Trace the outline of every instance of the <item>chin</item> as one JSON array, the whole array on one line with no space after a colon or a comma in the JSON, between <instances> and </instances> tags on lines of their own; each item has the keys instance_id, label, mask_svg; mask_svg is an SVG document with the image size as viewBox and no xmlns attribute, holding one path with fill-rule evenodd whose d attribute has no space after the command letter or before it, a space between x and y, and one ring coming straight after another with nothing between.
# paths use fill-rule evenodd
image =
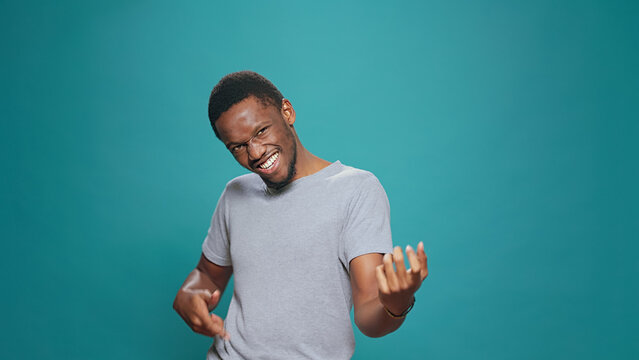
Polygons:
<instances>
[{"instance_id":1,"label":"chin","mask_svg":"<svg viewBox=\"0 0 639 360\"><path fill-rule=\"evenodd\" d=\"M291 182L289 176L285 176L287 177L277 180L279 179L266 179L262 178L263 180L269 187L277 189L281 188L285 186Z\"/></svg>"},{"instance_id":2,"label":"chin","mask_svg":"<svg viewBox=\"0 0 639 360\"><path fill-rule=\"evenodd\" d=\"M265 183L270 187L277 189L279 189L289 184L295 175L296 173L295 167L292 161L286 168L287 172L286 176L280 177L277 179L266 179L262 178Z\"/></svg>"}]
</instances>

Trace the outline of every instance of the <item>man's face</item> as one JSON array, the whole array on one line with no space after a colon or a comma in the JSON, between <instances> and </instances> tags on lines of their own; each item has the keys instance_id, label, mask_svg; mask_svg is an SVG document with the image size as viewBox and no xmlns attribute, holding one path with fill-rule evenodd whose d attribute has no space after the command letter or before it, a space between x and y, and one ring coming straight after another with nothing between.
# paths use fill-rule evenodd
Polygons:
<instances>
[{"instance_id":1,"label":"man's face","mask_svg":"<svg viewBox=\"0 0 639 360\"><path fill-rule=\"evenodd\" d=\"M295 175L295 167L297 155L297 148L294 134L291 127L295 119L295 114L289 101L284 99L281 112L274 106L265 104L253 96L249 97L234 105L221 115L215 123L216 128L222 141L238 162L247 169L259 175L268 186L275 188L279 188L289 183Z\"/></svg>"}]
</instances>

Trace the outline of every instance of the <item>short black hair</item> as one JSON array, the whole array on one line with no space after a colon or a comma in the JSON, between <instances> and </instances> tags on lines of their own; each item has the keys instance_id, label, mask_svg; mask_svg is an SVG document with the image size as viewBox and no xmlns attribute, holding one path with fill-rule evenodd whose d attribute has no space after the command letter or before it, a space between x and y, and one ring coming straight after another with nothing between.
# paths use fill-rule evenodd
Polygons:
<instances>
[{"instance_id":1,"label":"short black hair","mask_svg":"<svg viewBox=\"0 0 639 360\"><path fill-rule=\"evenodd\" d=\"M224 76L215 86L212 91L209 99L208 112L209 120L217 138L221 138L215 126L215 123L221 115L235 104L250 96L253 96L260 100L265 106L272 105L281 110L283 96L277 88L267 79L258 73L251 71L239 71Z\"/></svg>"}]
</instances>

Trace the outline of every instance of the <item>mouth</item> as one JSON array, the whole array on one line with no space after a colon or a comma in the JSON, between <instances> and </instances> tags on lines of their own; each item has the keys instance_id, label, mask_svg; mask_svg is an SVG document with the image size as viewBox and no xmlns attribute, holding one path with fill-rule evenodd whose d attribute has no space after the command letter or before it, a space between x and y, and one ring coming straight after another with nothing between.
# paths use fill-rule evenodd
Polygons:
<instances>
[{"instance_id":1,"label":"mouth","mask_svg":"<svg viewBox=\"0 0 639 360\"><path fill-rule=\"evenodd\" d=\"M258 173L263 174L268 174L273 172L276 168L279 163L278 158L279 160L279 153L280 152L276 151L263 162L256 166L255 165L255 169Z\"/></svg>"}]
</instances>

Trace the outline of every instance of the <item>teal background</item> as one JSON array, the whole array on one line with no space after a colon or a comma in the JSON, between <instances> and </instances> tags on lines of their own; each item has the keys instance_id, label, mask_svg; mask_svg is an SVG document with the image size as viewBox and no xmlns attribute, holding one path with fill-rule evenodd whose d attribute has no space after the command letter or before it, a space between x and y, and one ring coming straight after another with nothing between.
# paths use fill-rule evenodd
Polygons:
<instances>
[{"instance_id":1,"label":"teal background","mask_svg":"<svg viewBox=\"0 0 639 360\"><path fill-rule=\"evenodd\" d=\"M447 359L639 359L639 245L639 148L639 6L632 1L445 1L413 2L229 2L193 1L182 4L157 1L29 1L1 2L0 23L2 45L0 131L2 248L0 261L3 311L0 359L203 359L211 340L191 332L171 307L176 290L196 263L216 200L229 178L245 173L215 138L206 118L210 88L226 73L250 68L272 79L297 110L297 130L305 146L320 157L373 171L385 187L391 203L394 243L404 245L425 241L431 274L417 294L417 305L401 329L381 339L368 339L356 330L356 358ZM223 315L231 294L227 291L220 307Z\"/></svg>"}]
</instances>

